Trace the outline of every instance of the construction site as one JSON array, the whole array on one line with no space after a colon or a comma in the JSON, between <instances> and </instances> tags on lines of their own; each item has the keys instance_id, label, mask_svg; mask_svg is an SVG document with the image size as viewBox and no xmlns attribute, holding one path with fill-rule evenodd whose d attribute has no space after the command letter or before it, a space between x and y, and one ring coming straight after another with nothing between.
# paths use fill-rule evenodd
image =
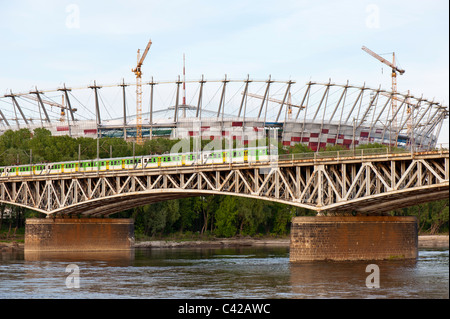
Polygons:
<instances>
[{"instance_id":1,"label":"construction site","mask_svg":"<svg viewBox=\"0 0 450 319\"><path fill-rule=\"evenodd\" d=\"M376 143L419 151L435 148L443 122L448 116L448 107L411 92L403 93L397 91L397 76L406 73L396 65L394 52L391 62L363 46L362 50L391 69L392 86L390 90L368 87L364 84L336 83L331 81L299 83L293 80L261 79L254 79L248 76L242 79L231 79L226 75L218 79L209 79L203 75L197 79L186 80L185 63L183 54L183 74L173 81L159 81L150 76L143 77L142 67L152 45L150 40L144 51L137 53L137 64L131 69L137 81L129 82L122 80L112 84L94 82L85 86L75 87L65 84L61 87L50 89L39 88L26 92L9 92L0 97L0 135L7 130L46 128L55 136L62 135L97 138L114 137L142 143L147 139L163 137L174 139L198 137L204 140L231 139L245 145L254 140L264 138L272 131L284 146L293 146L301 142L314 151L337 145L350 149L361 144Z\"/></svg>"}]
</instances>

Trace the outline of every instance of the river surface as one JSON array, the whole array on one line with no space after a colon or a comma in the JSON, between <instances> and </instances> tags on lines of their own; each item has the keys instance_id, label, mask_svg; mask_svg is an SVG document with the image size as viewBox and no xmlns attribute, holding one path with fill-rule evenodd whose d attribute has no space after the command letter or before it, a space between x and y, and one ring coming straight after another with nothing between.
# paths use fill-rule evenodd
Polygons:
<instances>
[{"instance_id":1,"label":"river surface","mask_svg":"<svg viewBox=\"0 0 450 319\"><path fill-rule=\"evenodd\" d=\"M299 264L290 264L288 247L254 248L200 249L156 249L142 248L120 253L50 253L32 254L21 251L0 253L0 299L62 298L66 299L91 298L147 298L156 299L243 298L281 299L314 298L390 298L394 299L415 298L449 298L449 249L420 250L418 259L414 261L332 262L310 262Z\"/></svg>"}]
</instances>

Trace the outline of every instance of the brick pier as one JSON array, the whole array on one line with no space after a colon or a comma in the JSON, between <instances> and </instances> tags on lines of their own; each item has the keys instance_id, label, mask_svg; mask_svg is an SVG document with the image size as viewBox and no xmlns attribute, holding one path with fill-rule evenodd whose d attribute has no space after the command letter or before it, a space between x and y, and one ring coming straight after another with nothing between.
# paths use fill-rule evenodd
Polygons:
<instances>
[{"instance_id":1,"label":"brick pier","mask_svg":"<svg viewBox=\"0 0 450 319\"><path fill-rule=\"evenodd\" d=\"M418 233L416 217L392 216L316 216L314 217L296 217L292 218L290 252L290 261L295 262L319 260L333 260L337 261L352 260L410 259L418 256Z\"/></svg>"},{"instance_id":2,"label":"brick pier","mask_svg":"<svg viewBox=\"0 0 450 319\"><path fill-rule=\"evenodd\" d=\"M134 219L84 218L47 218L43 219L37 218L31 218L26 220L25 233L25 240L24 251L96 251L119 250L126 250L131 248L134 242Z\"/></svg>"}]
</instances>

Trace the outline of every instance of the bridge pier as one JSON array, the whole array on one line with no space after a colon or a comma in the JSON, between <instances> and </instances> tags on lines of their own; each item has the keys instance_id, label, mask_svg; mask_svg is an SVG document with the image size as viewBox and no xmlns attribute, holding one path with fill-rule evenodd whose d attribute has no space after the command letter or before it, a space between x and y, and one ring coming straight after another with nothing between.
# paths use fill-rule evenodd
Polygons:
<instances>
[{"instance_id":1,"label":"bridge pier","mask_svg":"<svg viewBox=\"0 0 450 319\"><path fill-rule=\"evenodd\" d=\"M30 218L26 220L25 231L25 240L24 251L114 251L131 249L134 239L134 219L92 218Z\"/></svg>"},{"instance_id":2,"label":"bridge pier","mask_svg":"<svg viewBox=\"0 0 450 319\"><path fill-rule=\"evenodd\" d=\"M293 217L291 228L290 261L295 263L304 261L323 260L343 261L348 260L372 260L395 259L405 259L418 258L418 230L416 217L394 216L316 216L314 217Z\"/></svg>"}]
</instances>

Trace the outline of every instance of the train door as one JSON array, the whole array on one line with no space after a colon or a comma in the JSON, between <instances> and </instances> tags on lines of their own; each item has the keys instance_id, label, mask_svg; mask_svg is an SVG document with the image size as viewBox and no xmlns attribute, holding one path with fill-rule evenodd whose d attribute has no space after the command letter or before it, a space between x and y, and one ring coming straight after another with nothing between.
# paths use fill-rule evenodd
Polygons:
<instances>
[{"instance_id":1,"label":"train door","mask_svg":"<svg viewBox=\"0 0 450 319\"><path fill-rule=\"evenodd\" d=\"M160 167L161 167L161 157L158 157L157 160L157 166Z\"/></svg>"},{"instance_id":2,"label":"train door","mask_svg":"<svg viewBox=\"0 0 450 319\"><path fill-rule=\"evenodd\" d=\"M185 166L186 158L185 154L184 156L183 154L181 157L181 162L182 166Z\"/></svg>"},{"instance_id":3,"label":"train door","mask_svg":"<svg viewBox=\"0 0 450 319\"><path fill-rule=\"evenodd\" d=\"M244 150L244 163L248 162L248 150Z\"/></svg>"},{"instance_id":4,"label":"train door","mask_svg":"<svg viewBox=\"0 0 450 319\"><path fill-rule=\"evenodd\" d=\"M109 170L109 165L110 161L106 161L106 170Z\"/></svg>"}]
</instances>

